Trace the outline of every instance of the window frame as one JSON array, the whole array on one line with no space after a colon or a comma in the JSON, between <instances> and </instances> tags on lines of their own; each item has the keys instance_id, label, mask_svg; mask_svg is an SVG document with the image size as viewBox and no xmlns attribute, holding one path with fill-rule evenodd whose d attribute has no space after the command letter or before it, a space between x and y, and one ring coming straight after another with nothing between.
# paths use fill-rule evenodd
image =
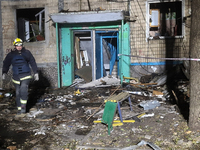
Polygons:
<instances>
[{"instance_id":1,"label":"window frame","mask_svg":"<svg viewBox=\"0 0 200 150\"><path fill-rule=\"evenodd\" d=\"M15 13L16 11L16 25L17 23L16 29L16 33L17 37L19 36L18 31L19 33L18 18L19 18L21 17L17 17L17 11L19 10L23 10L28 9L26 10L30 9L41 9L41 11L36 14L35 15L35 21L38 21L38 27L40 31L38 32L41 32L43 28L44 36L44 40L36 40L34 41L24 40L25 43L29 43L29 44L38 42L40 43L44 43L46 40L46 31L47 33L46 28L46 19L47 13L46 15L47 11L46 13L46 7L33 7L29 8L16 8ZM42 28L42 25L40 21L42 21L42 13L44 13L44 23ZM31 28L31 24L29 20L29 33L30 33L32 29ZM30 11L32 10L28 10ZM39 26L40 24L40 28Z\"/></svg>"},{"instance_id":2,"label":"window frame","mask_svg":"<svg viewBox=\"0 0 200 150\"><path fill-rule=\"evenodd\" d=\"M150 32L150 4L157 3L161 3L161 1L159 0L147 0L146 3L146 37L147 41L149 39L154 39L154 37L150 37L149 32L150 34L149 30ZM180 2L182 2L182 13L181 11L182 15L182 35L174 36L159 36L158 40L159 39L172 38L183 38L185 35L185 28L184 24L183 19L185 15L185 0L177 0ZM162 0L162 2L168 2L170 1L168 0ZM176 2L178 1L176 0L172 0L169 2Z\"/></svg>"},{"instance_id":3,"label":"window frame","mask_svg":"<svg viewBox=\"0 0 200 150\"><path fill-rule=\"evenodd\" d=\"M157 14L158 19L156 20L160 20L160 10L158 9L150 9L150 15L152 16L153 11L156 12L157 10L158 16ZM154 26L151 22L149 23L150 25L148 26L153 27L159 27L160 23L161 22L157 22L157 25L154 24ZM152 18L152 17L151 16L151 18Z\"/></svg>"}]
</instances>

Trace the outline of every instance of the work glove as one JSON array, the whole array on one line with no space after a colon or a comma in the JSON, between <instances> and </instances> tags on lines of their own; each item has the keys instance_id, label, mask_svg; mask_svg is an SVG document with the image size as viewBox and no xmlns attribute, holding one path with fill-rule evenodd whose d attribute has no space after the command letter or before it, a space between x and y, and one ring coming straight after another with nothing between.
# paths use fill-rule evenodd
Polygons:
<instances>
[{"instance_id":1,"label":"work glove","mask_svg":"<svg viewBox=\"0 0 200 150\"><path fill-rule=\"evenodd\" d=\"M35 74L34 75L34 80L37 81L39 80L39 74L37 73Z\"/></svg>"},{"instance_id":2,"label":"work glove","mask_svg":"<svg viewBox=\"0 0 200 150\"><path fill-rule=\"evenodd\" d=\"M7 74L3 73L2 78L2 80L5 80L6 75Z\"/></svg>"}]
</instances>

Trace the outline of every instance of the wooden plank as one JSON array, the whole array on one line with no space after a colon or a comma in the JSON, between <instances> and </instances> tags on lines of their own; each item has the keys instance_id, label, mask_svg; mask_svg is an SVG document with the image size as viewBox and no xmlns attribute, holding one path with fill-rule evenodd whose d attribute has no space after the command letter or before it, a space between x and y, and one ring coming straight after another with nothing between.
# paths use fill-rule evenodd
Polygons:
<instances>
[{"instance_id":1,"label":"wooden plank","mask_svg":"<svg viewBox=\"0 0 200 150\"><path fill-rule=\"evenodd\" d=\"M124 100L130 96L129 93L126 92L122 92L117 95L110 96L107 100L106 98L106 101L113 100L119 101L123 101Z\"/></svg>"},{"instance_id":2,"label":"wooden plank","mask_svg":"<svg viewBox=\"0 0 200 150\"><path fill-rule=\"evenodd\" d=\"M76 58L76 65L77 69L80 69L81 67L80 52L79 45L79 37L75 37L75 50L76 54L75 52Z\"/></svg>"}]
</instances>

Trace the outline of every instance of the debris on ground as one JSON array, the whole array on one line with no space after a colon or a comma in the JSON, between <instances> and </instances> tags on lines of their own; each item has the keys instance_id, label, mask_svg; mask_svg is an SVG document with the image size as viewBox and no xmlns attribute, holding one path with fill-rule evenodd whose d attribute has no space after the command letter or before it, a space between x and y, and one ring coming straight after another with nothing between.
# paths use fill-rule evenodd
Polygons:
<instances>
[{"instance_id":1,"label":"debris on ground","mask_svg":"<svg viewBox=\"0 0 200 150\"><path fill-rule=\"evenodd\" d=\"M25 117L15 118L17 111L15 107L15 97L14 90L5 90L1 89L0 108L0 149L17 149L42 150L44 149L53 150L57 149L62 150L83 150L87 149L126 150L138 149L142 150L146 150L190 149L200 149L200 132L191 132L188 128L186 118L188 113L181 113L181 109L187 110L189 95L188 92L188 80L182 79L174 80L173 87L166 84L167 80L165 75L154 75L151 77L142 78L149 82L138 82L139 79L132 83L124 82L122 85L117 78L110 77L106 77L87 83L83 84L82 80L77 80L72 86L58 89L46 89L44 94L39 97L38 95L32 96L32 99L37 99L37 103L32 104ZM107 102L115 103L112 116L107 114L105 106ZM109 123L102 120L106 116ZM108 126L110 126L110 130L108 135ZM123 96L119 98L115 96ZM119 93L126 93L125 95Z\"/></svg>"}]
</instances>

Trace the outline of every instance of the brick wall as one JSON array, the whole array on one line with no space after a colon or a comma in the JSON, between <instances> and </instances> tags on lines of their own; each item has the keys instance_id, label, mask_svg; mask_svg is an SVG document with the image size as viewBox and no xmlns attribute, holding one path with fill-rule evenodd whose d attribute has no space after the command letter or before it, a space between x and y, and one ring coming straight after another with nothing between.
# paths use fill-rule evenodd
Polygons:
<instances>
[{"instance_id":1,"label":"brick wall","mask_svg":"<svg viewBox=\"0 0 200 150\"><path fill-rule=\"evenodd\" d=\"M48 16L49 14L58 12L58 1L52 0L41 1L39 0L35 0L31 1L2 1L1 4L2 21L3 41L3 57L4 59L9 50L14 48L12 44L14 39L17 37L17 32L16 13L16 9L33 8L40 8L44 7L45 9L45 23L45 36L46 37L45 41L30 42L24 43L24 47L29 50L30 50L33 55L35 58L39 68L41 74L45 75L49 80L52 83L50 84L53 88L57 86L57 59L56 40L56 36L55 27L52 21L49 21L50 18ZM8 80L3 82L3 87L7 88L11 85L10 84L11 71L9 71L7 79Z\"/></svg>"},{"instance_id":2,"label":"brick wall","mask_svg":"<svg viewBox=\"0 0 200 150\"><path fill-rule=\"evenodd\" d=\"M148 23L146 20L146 0L134 0L136 1L131 1L131 5L130 14L133 19L135 17L136 21L132 23L131 24L131 31L130 35L131 43L131 54L134 55L144 56L151 57L159 58L172 57L189 57L189 51L190 23L190 18L187 18L186 22L184 26L184 31L185 33L184 38L170 39L164 39L148 40L146 37L146 33L147 35L146 29L148 25ZM155 66L142 66L141 64L144 62L148 63L149 62L162 62L165 60L153 59L144 59L132 57L131 59L131 63L138 63L138 66L131 66L131 76L138 77L145 75L147 75L153 73L159 73L164 72L166 67L165 65ZM191 5L191 3L189 0L185 0L185 16L191 15L189 13Z\"/></svg>"},{"instance_id":3,"label":"brick wall","mask_svg":"<svg viewBox=\"0 0 200 150\"><path fill-rule=\"evenodd\" d=\"M54 79L52 86L57 86L57 73L51 77L51 75L47 75L52 72L49 72L51 66L45 66L45 64L57 64L56 39L55 26L48 16L50 14L58 12L58 3L60 2L63 4L62 9L70 11L88 11L89 7L93 10L122 10L129 11L130 15L130 20L135 21L130 23L131 54L134 55L146 56L159 58L160 57L165 57L167 52L166 45L170 45L170 39L167 43L166 40L147 40L146 35L146 29L147 25L146 16L146 0L136 0L128 2L127 0L118 0L114 1L100 0L89 0L89 5L87 0L47 0L43 1L39 0L23 1L6 1L2 0L1 3L2 22L3 40L3 57L5 57L7 49L13 48L12 44L13 40L17 37L16 28L16 9L23 8L35 8L44 7L46 15L45 22L45 26L46 40L44 41L29 43L24 43L25 47L31 51L35 58L39 66L44 66L40 69L49 77L48 78ZM189 57L189 48L190 18L187 18L185 25L185 35L183 39L176 39L172 41L174 45L172 53L173 57ZM147 59L143 59L131 58L131 63L154 62L159 60ZM185 16L189 15L191 4L190 0L185 0ZM56 69L56 65L53 65L53 70L57 71ZM134 73L131 74L134 76Z\"/></svg>"},{"instance_id":4,"label":"brick wall","mask_svg":"<svg viewBox=\"0 0 200 150\"><path fill-rule=\"evenodd\" d=\"M109 10L130 10L130 20L136 20L135 22L131 22L130 24L131 30L130 34L131 46L131 54L134 55L146 56L153 57L157 57L157 58L166 56L166 44L167 44L171 45L164 40L148 40L146 34L147 34L146 30L148 22L146 20L146 4L147 0L138 0L130 1L130 3L129 4L127 0L114 1L98 0L90 0L90 8L93 10L97 10L100 6L102 9ZM174 44L175 48L173 56L176 57L188 57L189 51L189 36L190 28L185 26L185 35L183 39L179 38L172 41ZM64 0L64 10L73 11L87 11L89 10L89 6L87 0ZM185 16L189 15L189 13L191 5L189 0L185 0ZM131 58L131 63L138 62L150 62L148 61L154 62L159 60L153 60L139 59ZM190 20L188 19L186 24L190 24Z\"/></svg>"}]
</instances>

